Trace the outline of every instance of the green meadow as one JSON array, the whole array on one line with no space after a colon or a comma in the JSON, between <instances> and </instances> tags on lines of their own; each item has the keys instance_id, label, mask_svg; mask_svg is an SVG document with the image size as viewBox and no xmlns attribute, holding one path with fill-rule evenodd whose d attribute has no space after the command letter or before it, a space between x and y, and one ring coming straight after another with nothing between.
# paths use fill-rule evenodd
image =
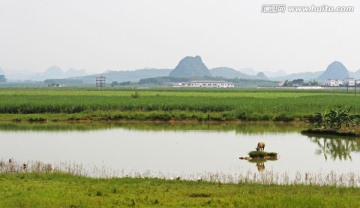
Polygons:
<instances>
[{"instance_id":1,"label":"green meadow","mask_svg":"<svg viewBox=\"0 0 360 208\"><path fill-rule=\"evenodd\" d=\"M41 88L37 89L27 88L1 88L0 93L0 112L2 121L8 120L26 121L67 120L155 120L166 121L170 120L227 121L282 121L305 120L316 112L322 112L341 105L353 107L351 113L360 114L360 98L351 92L336 90L305 91L295 90L261 89L244 90L238 89L173 89L135 90L112 88L97 89L91 88L69 88L55 89Z\"/></svg>"},{"instance_id":2,"label":"green meadow","mask_svg":"<svg viewBox=\"0 0 360 208\"><path fill-rule=\"evenodd\" d=\"M226 184L211 182L155 179L145 178L119 178L97 179L58 173L20 173L16 174L0 174L0 207L360 207L360 188L310 185L268 185L252 183Z\"/></svg>"}]
</instances>

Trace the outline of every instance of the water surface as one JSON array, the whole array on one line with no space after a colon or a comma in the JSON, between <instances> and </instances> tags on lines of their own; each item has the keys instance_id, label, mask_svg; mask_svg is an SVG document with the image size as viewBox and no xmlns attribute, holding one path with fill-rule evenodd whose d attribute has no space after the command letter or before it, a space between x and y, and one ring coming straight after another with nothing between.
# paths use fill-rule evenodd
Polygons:
<instances>
[{"instance_id":1,"label":"water surface","mask_svg":"<svg viewBox=\"0 0 360 208\"><path fill-rule=\"evenodd\" d=\"M200 173L218 173L233 174L249 171L255 172L264 170L282 173L309 172L313 173L334 171L339 172L360 172L360 139L352 139L321 137L310 137L301 134L298 126L283 124L253 123L243 124L204 124L134 123L100 124L35 124L31 125L13 124L0 124L0 159L5 160L12 158L18 161L40 161L48 163L57 163L66 162L82 164L86 167L96 166L109 168L116 171L131 172L144 172L159 173L170 176L185 175L192 175ZM249 151L255 150L258 141L264 141L266 145L265 150L279 153L279 160L273 161L251 162L239 159L240 156L246 156Z\"/></svg>"}]
</instances>

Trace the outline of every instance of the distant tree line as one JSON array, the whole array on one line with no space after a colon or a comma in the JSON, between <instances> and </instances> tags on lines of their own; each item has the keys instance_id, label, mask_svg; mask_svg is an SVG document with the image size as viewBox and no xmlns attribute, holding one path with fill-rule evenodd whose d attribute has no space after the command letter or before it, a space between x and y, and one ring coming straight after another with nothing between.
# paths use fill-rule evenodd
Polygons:
<instances>
[{"instance_id":1,"label":"distant tree line","mask_svg":"<svg viewBox=\"0 0 360 208\"><path fill-rule=\"evenodd\" d=\"M112 88L113 87L118 86L127 86L131 85L131 82L129 81L117 83L119 82L115 81L111 83Z\"/></svg>"},{"instance_id":2,"label":"distant tree line","mask_svg":"<svg viewBox=\"0 0 360 208\"><path fill-rule=\"evenodd\" d=\"M83 84L83 81L79 79L48 79L44 80L44 83L50 85L56 84L73 85L79 85Z\"/></svg>"},{"instance_id":3,"label":"distant tree line","mask_svg":"<svg viewBox=\"0 0 360 208\"><path fill-rule=\"evenodd\" d=\"M320 83L319 82L315 80L310 80L312 81L305 82L304 79L294 79L296 80L288 81L290 80L285 80L283 85L281 86L286 87L290 87L307 86L320 86Z\"/></svg>"},{"instance_id":4,"label":"distant tree line","mask_svg":"<svg viewBox=\"0 0 360 208\"><path fill-rule=\"evenodd\" d=\"M182 77L175 77L165 76L167 77L163 77L147 78L142 79L139 81L139 85L149 84L162 85L163 85L167 83L182 82L189 82L193 80L192 78Z\"/></svg>"}]
</instances>

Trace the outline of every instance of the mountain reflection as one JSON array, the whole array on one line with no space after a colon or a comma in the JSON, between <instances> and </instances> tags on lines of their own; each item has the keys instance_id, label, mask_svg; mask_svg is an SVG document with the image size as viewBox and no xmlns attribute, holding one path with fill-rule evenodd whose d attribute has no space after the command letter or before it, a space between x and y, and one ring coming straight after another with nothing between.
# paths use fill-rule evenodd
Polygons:
<instances>
[{"instance_id":1,"label":"mountain reflection","mask_svg":"<svg viewBox=\"0 0 360 208\"><path fill-rule=\"evenodd\" d=\"M335 161L336 160L352 160L351 155L352 152L359 152L360 150L360 139L356 139L348 138L345 139L341 138L329 138L310 136L309 138L310 140L318 145L319 149L316 150L316 154L320 155L323 154L326 161L329 157Z\"/></svg>"}]
</instances>

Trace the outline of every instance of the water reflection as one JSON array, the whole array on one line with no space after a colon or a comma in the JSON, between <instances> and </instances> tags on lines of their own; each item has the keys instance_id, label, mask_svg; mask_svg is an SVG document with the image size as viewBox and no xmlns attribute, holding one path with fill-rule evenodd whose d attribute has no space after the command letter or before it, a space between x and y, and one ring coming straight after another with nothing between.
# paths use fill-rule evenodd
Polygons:
<instances>
[{"instance_id":1,"label":"water reflection","mask_svg":"<svg viewBox=\"0 0 360 208\"><path fill-rule=\"evenodd\" d=\"M263 172L265 170L265 166L264 163L256 163L256 166L259 172Z\"/></svg>"},{"instance_id":2,"label":"water reflection","mask_svg":"<svg viewBox=\"0 0 360 208\"><path fill-rule=\"evenodd\" d=\"M333 160L352 160L351 153L354 152L360 152L360 139L346 138L328 138L316 136L309 136L310 140L318 145L318 149L314 152L319 155L323 154L326 161L329 157Z\"/></svg>"},{"instance_id":3,"label":"water reflection","mask_svg":"<svg viewBox=\"0 0 360 208\"><path fill-rule=\"evenodd\" d=\"M34 122L36 123L24 122L0 122L0 131L89 131L110 129L119 128L130 130L143 131L177 131L181 132L188 131L205 131L228 132L234 131L239 134L263 134L271 132L274 133L297 132L303 129L303 125L295 123L277 123L263 122L241 123L227 123L205 122L138 122L134 121L114 122L95 122L88 121L84 122L50 122L42 123Z\"/></svg>"},{"instance_id":4,"label":"water reflection","mask_svg":"<svg viewBox=\"0 0 360 208\"><path fill-rule=\"evenodd\" d=\"M268 161L275 161L278 159L251 159L253 160L248 160L250 164L251 163L255 163L256 165L256 167L259 173L262 172L266 171L265 170L265 163Z\"/></svg>"}]
</instances>

